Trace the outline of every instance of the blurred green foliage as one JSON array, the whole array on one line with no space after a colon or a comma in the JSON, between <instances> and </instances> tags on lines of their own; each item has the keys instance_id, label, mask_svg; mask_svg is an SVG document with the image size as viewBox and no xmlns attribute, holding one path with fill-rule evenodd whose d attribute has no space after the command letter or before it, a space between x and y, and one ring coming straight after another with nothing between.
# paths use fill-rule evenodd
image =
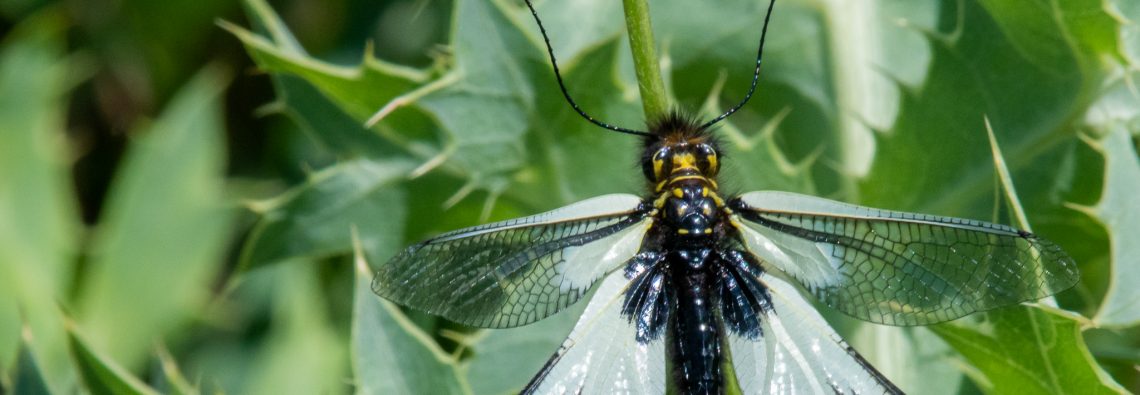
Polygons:
<instances>
[{"instance_id":1,"label":"blurred green foliage","mask_svg":"<svg viewBox=\"0 0 1140 395\"><path fill-rule=\"evenodd\" d=\"M466 329L383 301L369 291L370 272L404 245L445 230L534 213L599 194L642 191L635 139L601 131L578 118L559 95L537 31L521 2L508 0L154 1L0 0L0 392L25 393L510 393L519 390L568 333L583 305L528 327L490 331ZM1140 2L1128 0L781 0L775 11L758 98L718 130L730 155L721 181L729 191L768 189L798 191L872 206L1013 223L1008 206L1022 206L1033 230L1065 247L1081 265L1082 283L1055 299L1060 308L1016 307L929 328L869 326L835 314L827 317L871 362L906 390L924 393L1140 391L1140 228L1140 88ZM670 0L651 4L667 87L677 107L708 116L736 101L745 91L764 1L721 0L715 6ZM643 120L619 4L604 0L545 0L538 3L572 92L586 110L608 122L636 128ZM988 117L1019 200L1007 203L984 124ZM377 111L384 114L375 126L364 125Z\"/></svg>"}]
</instances>

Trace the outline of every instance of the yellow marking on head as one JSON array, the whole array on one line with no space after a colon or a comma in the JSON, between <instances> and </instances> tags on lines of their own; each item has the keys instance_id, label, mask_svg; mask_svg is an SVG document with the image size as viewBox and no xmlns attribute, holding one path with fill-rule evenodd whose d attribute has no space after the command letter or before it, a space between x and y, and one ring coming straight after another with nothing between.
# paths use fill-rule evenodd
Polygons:
<instances>
[{"instance_id":1,"label":"yellow marking on head","mask_svg":"<svg viewBox=\"0 0 1140 395\"><path fill-rule=\"evenodd\" d=\"M680 188L675 188L672 190L673 196L675 196L677 198L682 198L684 195L683 190Z\"/></svg>"},{"instance_id":2,"label":"yellow marking on head","mask_svg":"<svg viewBox=\"0 0 1140 395\"><path fill-rule=\"evenodd\" d=\"M697 161L695 157L690 153L685 152L673 155L673 167L671 172L677 172L683 169L697 169L696 165Z\"/></svg>"},{"instance_id":3,"label":"yellow marking on head","mask_svg":"<svg viewBox=\"0 0 1140 395\"><path fill-rule=\"evenodd\" d=\"M707 156L707 158L709 165L709 172L713 174L717 173L718 167L718 161L717 156L715 152Z\"/></svg>"},{"instance_id":4,"label":"yellow marking on head","mask_svg":"<svg viewBox=\"0 0 1140 395\"><path fill-rule=\"evenodd\" d=\"M668 180L670 183L674 183L680 181L692 179L696 179L708 181L712 181L707 178L703 176L699 175L685 175L687 176L683 176L672 178Z\"/></svg>"},{"instance_id":5,"label":"yellow marking on head","mask_svg":"<svg viewBox=\"0 0 1140 395\"><path fill-rule=\"evenodd\" d=\"M709 195L709 191L707 187L702 187L701 193L702 197L708 197Z\"/></svg>"},{"instance_id":6,"label":"yellow marking on head","mask_svg":"<svg viewBox=\"0 0 1140 395\"><path fill-rule=\"evenodd\" d=\"M689 230L682 228L680 229L678 229L678 233L684 235L691 233L689 231Z\"/></svg>"},{"instance_id":7,"label":"yellow marking on head","mask_svg":"<svg viewBox=\"0 0 1140 395\"><path fill-rule=\"evenodd\" d=\"M663 177L662 171L663 173L664 160L659 158L654 157L652 161L653 164L654 176L659 179Z\"/></svg>"}]
</instances>

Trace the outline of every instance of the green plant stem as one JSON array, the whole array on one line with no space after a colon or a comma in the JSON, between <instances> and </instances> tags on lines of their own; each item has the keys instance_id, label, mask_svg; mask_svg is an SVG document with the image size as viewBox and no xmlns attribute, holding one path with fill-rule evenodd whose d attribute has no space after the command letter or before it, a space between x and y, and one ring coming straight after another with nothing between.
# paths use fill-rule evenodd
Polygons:
<instances>
[{"instance_id":1,"label":"green plant stem","mask_svg":"<svg viewBox=\"0 0 1140 395\"><path fill-rule=\"evenodd\" d=\"M668 103L656 53L648 6L646 0L623 0L625 19L632 55L646 119L655 119L664 115L668 110Z\"/></svg>"}]
</instances>

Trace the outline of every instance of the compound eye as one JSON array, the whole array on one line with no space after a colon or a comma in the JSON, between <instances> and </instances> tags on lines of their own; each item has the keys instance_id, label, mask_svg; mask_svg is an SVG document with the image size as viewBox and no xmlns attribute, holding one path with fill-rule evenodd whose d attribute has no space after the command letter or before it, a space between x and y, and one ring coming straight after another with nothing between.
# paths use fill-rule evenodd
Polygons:
<instances>
[{"instance_id":1,"label":"compound eye","mask_svg":"<svg viewBox=\"0 0 1140 395\"><path fill-rule=\"evenodd\" d=\"M719 170L719 166L718 153L710 144L697 144L695 151L698 169L706 176L715 176Z\"/></svg>"},{"instance_id":2,"label":"compound eye","mask_svg":"<svg viewBox=\"0 0 1140 395\"><path fill-rule=\"evenodd\" d=\"M671 172L673 165L672 151L667 147L663 147L655 152L651 160L651 163L653 171L654 180L659 181L665 179Z\"/></svg>"}]
</instances>

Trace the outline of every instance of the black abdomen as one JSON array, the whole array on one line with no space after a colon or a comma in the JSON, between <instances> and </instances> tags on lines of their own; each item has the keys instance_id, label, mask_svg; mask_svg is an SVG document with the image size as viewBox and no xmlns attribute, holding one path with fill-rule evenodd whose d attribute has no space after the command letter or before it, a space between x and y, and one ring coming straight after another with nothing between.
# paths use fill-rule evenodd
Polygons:
<instances>
[{"instance_id":1,"label":"black abdomen","mask_svg":"<svg viewBox=\"0 0 1140 395\"><path fill-rule=\"evenodd\" d=\"M722 327L715 317L709 290L713 278L706 272L704 260L710 257L706 254L687 254L682 251L670 265L670 269L675 286L674 290L676 303L675 308L669 318L669 325L666 337L666 348L671 367L671 379L675 388L682 394L724 394L722 364L723 354L721 348Z\"/></svg>"}]
</instances>

